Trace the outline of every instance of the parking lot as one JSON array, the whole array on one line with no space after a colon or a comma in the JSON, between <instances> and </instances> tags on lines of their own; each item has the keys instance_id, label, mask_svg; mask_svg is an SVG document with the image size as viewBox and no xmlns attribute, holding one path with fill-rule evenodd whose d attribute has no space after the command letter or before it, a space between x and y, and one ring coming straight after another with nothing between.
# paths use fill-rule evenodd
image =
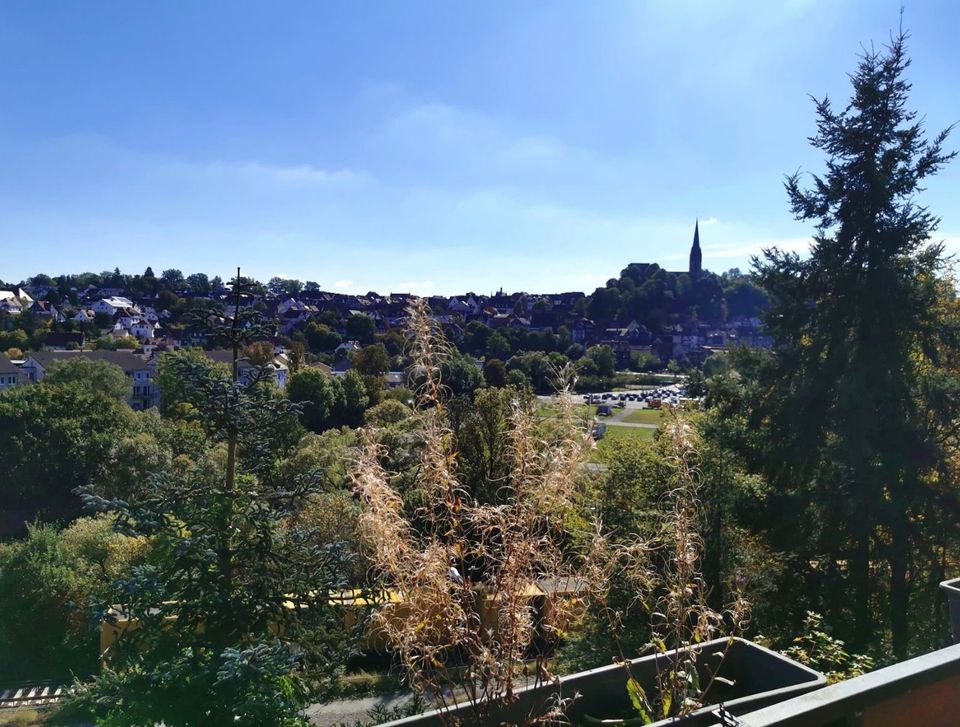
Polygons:
<instances>
[{"instance_id":1,"label":"parking lot","mask_svg":"<svg viewBox=\"0 0 960 727\"><path fill-rule=\"evenodd\" d=\"M654 387L624 391L615 391L576 395L575 400L577 404L608 405L614 410L655 408L658 400L661 406L672 405L679 405L686 397L685 387L681 384L675 384L662 387ZM537 396L540 401L546 404L555 402L556 396Z\"/></svg>"},{"instance_id":2,"label":"parking lot","mask_svg":"<svg viewBox=\"0 0 960 727\"><path fill-rule=\"evenodd\" d=\"M679 384L639 390L606 392L578 395L578 401L583 403L600 405L607 404L614 408L636 409L653 408L657 406L656 402L660 402L660 406L671 405L678 405L686 396L685 388Z\"/></svg>"}]
</instances>

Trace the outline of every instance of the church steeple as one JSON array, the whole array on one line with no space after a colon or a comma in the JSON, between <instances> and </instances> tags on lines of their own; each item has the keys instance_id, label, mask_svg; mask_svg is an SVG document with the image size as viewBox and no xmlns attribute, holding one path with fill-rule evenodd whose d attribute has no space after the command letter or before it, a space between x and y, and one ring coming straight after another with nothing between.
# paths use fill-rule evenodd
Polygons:
<instances>
[{"instance_id":1,"label":"church steeple","mask_svg":"<svg viewBox=\"0 0 960 727\"><path fill-rule=\"evenodd\" d=\"M694 237L689 259L689 274L694 276L702 272L702 254L699 239L699 223L697 218L695 228Z\"/></svg>"}]
</instances>

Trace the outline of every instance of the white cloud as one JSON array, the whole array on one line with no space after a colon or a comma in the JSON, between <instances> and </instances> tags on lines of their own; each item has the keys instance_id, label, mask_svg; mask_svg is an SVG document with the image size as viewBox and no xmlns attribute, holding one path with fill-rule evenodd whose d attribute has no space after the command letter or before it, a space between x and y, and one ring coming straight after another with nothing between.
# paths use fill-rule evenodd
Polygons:
<instances>
[{"instance_id":1,"label":"white cloud","mask_svg":"<svg viewBox=\"0 0 960 727\"><path fill-rule=\"evenodd\" d=\"M543 136L523 136L505 144L502 151L501 156L505 161L518 162L524 162L553 159L560 157L567 151L562 144L555 139Z\"/></svg>"},{"instance_id":2,"label":"white cloud","mask_svg":"<svg viewBox=\"0 0 960 727\"><path fill-rule=\"evenodd\" d=\"M459 186L525 188L528 193L539 194L562 180L571 188L593 190L603 182L614 185L627 177L626 166L632 176L639 173L639 163L625 164L622 157L612 158L600 156L594 149L570 144L540 127L530 128L514 118L441 102L392 96L384 112L382 121L369 136L367 152L378 164L418 184L446 187Z\"/></svg>"},{"instance_id":3,"label":"white cloud","mask_svg":"<svg viewBox=\"0 0 960 727\"><path fill-rule=\"evenodd\" d=\"M353 281L349 279L342 279L334 282L334 288L339 289L348 289L353 285Z\"/></svg>"},{"instance_id":4,"label":"white cloud","mask_svg":"<svg viewBox=\"0 0 960 727\"><path fill-rule=\"evenodd\" d=\"M397 284L397 290L389 292L423 293L432 293L435 286L433 280L423 280L415 281L405 281Z\"/></svg>"},{"instance_id":5,"label":"white cloud","mask_svg":"<svg viewBox=\"0 0 960 727\"><path fill-rule=\"evenodd\" d=\"M162 174L182 175L207 181L233 181L255 186L269 185L282 186L358 187L371 179L370 174L346 168L328 170L305 164L284 166L268 164L256 161L231 162L218 160L209 162L174 161L162 163L157 166L157 171Z\"/></svg>"}]
</instances>

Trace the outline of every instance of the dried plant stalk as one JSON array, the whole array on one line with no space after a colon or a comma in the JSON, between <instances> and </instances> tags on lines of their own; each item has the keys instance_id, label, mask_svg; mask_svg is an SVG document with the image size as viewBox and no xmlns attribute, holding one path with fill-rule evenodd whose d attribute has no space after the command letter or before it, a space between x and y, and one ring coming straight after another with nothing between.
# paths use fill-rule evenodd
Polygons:
<instances>
[{"instance_id":1,"label":"dried plant stalk","mask_svg":"<svg viewBox=\"0 0 960 727\"><path fill-rule=\"evenodd\" d=\"M589 598L600 605L615 631L624 615L605 608L608 585L615 579L631 583L635 602L651 616L651 650L669 656L670 668L662 671L651 695L637 686L630 675L627 657L621 653L635 701L648 716L674 716L697 708L713 681L701 686L696 680L696 651L688 647L715 637L729 625L744 625L747 605L739 601L721 614L708 607L706 585L698 570L704 545L697 531L699 471L694 431L679 417L664 427L674 483L663 498L663 526L649 541L637 536L631 542L612 544L597 521L587 533L570 531L582 476L585 453L593 446L589 428L578 422L572 395L573 377L570 370L558 372L560 413L547 434L529 407L514 401L509 419L510 474L502 483L493 502L479 503L459 482L452 434L446 421L442 363L450 350L423 300L416 300L409 309L410 349L417 377L417 412L422 440L416 486L423 498L415 512L409 514L382 464L384 453L371 430L365 431L349 478L365 506L360 522L362 536L372 550L373 576L389 599L374 613L373 622L402 662L412 685L442 708L468 703L472 721L480 721L497 705L513 703L517 689L553 680L548 659L552 648ZM555 719L569 701L558 695L551 703L536 706L529 720Z\"/></svg>"},{"instance_id":2,"label":"dried plant stalk","mask_svg":"<svg viewBox=\"0 0 960 727\"><path fill-rule=\"evenodd\" d=\"M650 619L651 639L645 650L664 656L666 667L659 669L653 690L646 690L632 678L628 661L623 661L628 677L629 690L635 706L643 717L652 720L685 715L703 706L712 686L720 678L719 673L731 642L727 646L716 663L703 665L699 670L697 645L721 636L743 633L748 623L750 605L740 594L720 613L708 605L708 588L700 569L705 544L698 531L700 500L699 494L700 472L696 431L681 417L675 413L663 429L661 438L673 476L672 485L663 496L660 534L649 542L629 544L621 548L623 567L620 572L635 588L634 601L648 612ZM703 671L708 675L705 681L700 678Z\"/></svg>"},{"instance_id":3,"label":"dried plant stalk","mask_svg":"<svg viewBox=\"0 0 960 727\"><path fill-rule=\"evenodd\" d=\"M423 443L416 485L425 499L414 514L404 517L402 502L380 463L384 457L371 432L365 433L351 475L353 486L365 505L360 531L371 548L377 579L396 601L380 608L373 618L401 660L413 685L443 707L467 702L478 719L494 704L513 702L517 688L549 680L548 652L573 616L568 584L575 584L580 596L601 586L591 580L609 575L590 558L604 551L598 546L585 556L562 547L567 536L564 513L574 507L582 456L591 446L590 434L576 424L568 377L561 391L561 426L548 440L539 434L539 423L529 408L516 401L509 420L512 470L493 503L480 504L459 484L451 434L445 419L442 364L449 348L423 301L414 302L409 311L410 348L418 378L417 407Z\"/></svg>"}]
</instances>

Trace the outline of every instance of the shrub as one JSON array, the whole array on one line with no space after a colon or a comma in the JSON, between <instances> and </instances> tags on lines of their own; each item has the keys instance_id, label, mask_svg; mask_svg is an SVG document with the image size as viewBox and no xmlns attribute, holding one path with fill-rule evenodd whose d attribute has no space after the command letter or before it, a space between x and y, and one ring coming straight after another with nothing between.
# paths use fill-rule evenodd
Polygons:
<instances>
[{"instance_id":1,"label":"shrub","mask_svg":"<svg viewBox=\"0 0 960 727\"><path fill-rule=\"evenodd\" d=\"M0 674L7 680L63 679L73 673L88 674L95 668L97 660L96 638L87 610L91 595L96 589L96 582L82 562L68 551L55 527L48 525L30 525L25 539L0 546L0 608L4 621L0 634Z\"/></svg>"}]
</instances>

